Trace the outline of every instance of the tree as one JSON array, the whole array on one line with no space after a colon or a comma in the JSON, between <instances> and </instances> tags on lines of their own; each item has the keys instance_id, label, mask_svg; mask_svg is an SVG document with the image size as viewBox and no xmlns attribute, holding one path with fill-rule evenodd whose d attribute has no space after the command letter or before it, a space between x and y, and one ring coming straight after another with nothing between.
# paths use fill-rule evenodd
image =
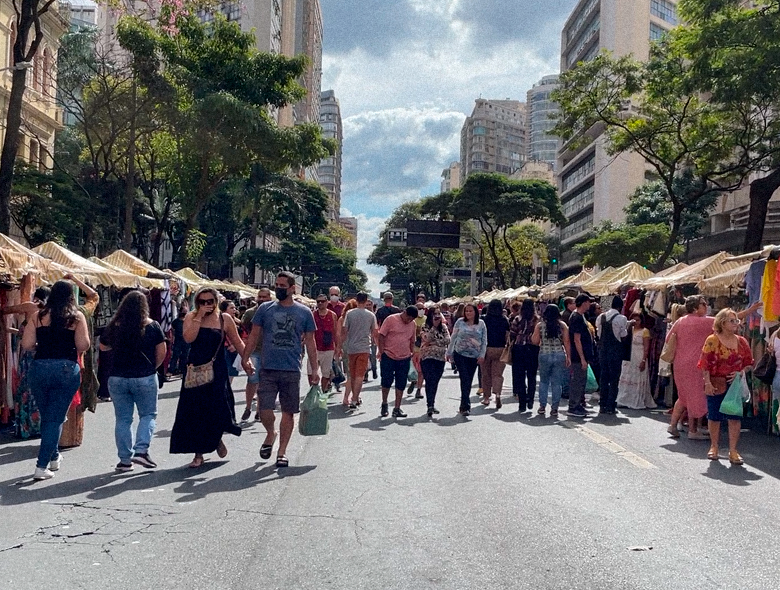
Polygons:
<instances>
[{"instance_id":1,"label":"tree","mask_svg":"<svg viewBox=\"0 0 780 590\"><path fill-rule=\"evenodd\" d=\"M323 139L318 124L307 124L281 130L269 115L269 108L279 108L299 100L304 92L295 80L303 73L304 60L256 52L252 33L242 33L237 24L217 15L212 22L203 24L193 15L178 17L176 35L154 28L138 17L125 17L119 22L118 35L120 43L131 55L139 87L154 97L157 116L165 122L167 131L175 139L178 158L175 170L181 190L181 206L187 234L197 229L199 214L213 196L220 183L232 176L248 175L252 164L259 162L269 171L282 172L291 167L310 166L334 151L333 141Z\"/></svg>"},{"instance_id":2,"label":"tree","mask_svg":"<svg viewBox=\"0 0 780 590\"><path fill-rule=\"evenodd\" d=\"M594 228L589 239L582 243L575 246L575 250L585 266L591 266L598 265L604 267L610 266L617 267L622 266L632 261L646 267L658 267L658 261L665 253L668 243L670 231L668 223L640 225L636 226L624 224L615 225L610 222L604 222L600 227ZM672 251L673 256L681 253L682 248L676 244Z\"/></svg>"},{"instance_id":3,"label":"tree","mask_svg":"<svg viewBox=\"0 0 780 590\"><path fill-rule=\"evenodd\" d=\"M687 59L689 87L709 96L724 108L754 113L760 124L755 132L744 136L754 155L753 169L758 177L750 182L750 209L744 245L745 252L759 250L763 242L763 232L770 198L780 186L780 120L777 115L780 104L780 56L777 51L777 39L780 32L780 2L776 0L763 0L747 3L740 0L681 0L677 8L687 25L674 32L674 39Z\"/></svg>"},{"instance_id":4,"label":"tree","mask_svg":"<svg viewBox=\"0 0 780 590\"><path fill-rule=\"evenodd\" d=\"M545 234L538 226L528 223L510 226L506 232L506 239L501 241L497 246L497 255L502 268L512 268L512 286L529 285L533 284L532 275L533 255L537 254L543 262L547 262L548 254L545 239ZM487 265L486 270L495 271L494 267Z\"/></svg>"},{"instance_id":5,"label":"tree","mask_svg":"<svg viewBox=\"0 0 780 590\"><path fill-rule=\"evenodd\" d=\"M756 139L766 134L767 109L758 110L744 103L726 106L706 99L696 88L692 88L688 76L688 56L670 37L652 46L649 60L644 64L628 56L615 59L605 51L589 62L584 62L562 74L559 88L552 97L560 104L561 112L555 131L573 148L591 142L599 127L604 127L608 152L612 154L630 151L640 154L654 171L665 188L671 206L671 229L666 247L656 263L662 266L678 244L684 210L694 208L701 209L697 201L712 194L737 189L754 166L757 158L753 150ZM689 173L694 182L681 190L675 179Z\"/></svg>"},{"instance_id":6,"label":"tree","mask_svg":"<svg viewBox=\"0 0 780 590\"><path fill-rule=\"evenodd\" d=\"M565 221L556 189L547 182L538 180L515 180L496 173L478 173L470 175L460 190L452 194L451 209L453 218L463 221L475 219L480 227L486 249L490 256L495 272L498 285L502 288L519 286L524 265L509 243L508 229L523 220L549 220L556 224ZM499 254L499 248L503 248L511 261L511 266L502 263ZM507 272L510 272L510 278L507 282Z\"/></svg>"},{"instance_id":7,"label":"tree","mask_svg":"<svg viewBox=\"0 0 780 590\"><path fill-rule=\"evenodd\" d=\"M12 49L12 84L8 100L2 152L0 154L0 232L8 234L10 227L10 203L15 163L21 138L20 129L22 122L22 111L26 82L27 69L21 65L32 63L44 38L44 29L42 21L52 8L55 0L17 0L12 3L14 10L13 25L15 29L15 37Z\"/></svg>"}]
</instances>

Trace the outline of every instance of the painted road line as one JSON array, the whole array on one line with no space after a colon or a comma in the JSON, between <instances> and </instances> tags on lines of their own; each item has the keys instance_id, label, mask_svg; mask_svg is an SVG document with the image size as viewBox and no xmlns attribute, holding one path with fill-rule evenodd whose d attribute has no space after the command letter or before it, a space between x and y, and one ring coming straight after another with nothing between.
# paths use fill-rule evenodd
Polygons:
<instances>
[{"instance_id":1,"label":"painted road line","mask_svg":"<svg viewBox=\"0 0 780 590\"><path fill-rule=\"evenodd\" d=\"M655 465L618 444L613 440L583 425L567 421L562 423L567 428L573 429L597 444L599 446L625 460L639 468L648 469L656 469Z\"/></svg>"}]
</instances>

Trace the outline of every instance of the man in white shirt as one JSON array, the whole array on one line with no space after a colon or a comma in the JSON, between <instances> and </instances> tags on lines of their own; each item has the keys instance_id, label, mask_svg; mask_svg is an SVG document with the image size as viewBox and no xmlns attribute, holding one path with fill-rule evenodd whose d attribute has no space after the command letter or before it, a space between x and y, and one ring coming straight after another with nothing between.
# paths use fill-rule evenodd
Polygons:
<instances>
[{"instance_id":1,"label":"man in white shirt","mask_svg":"<svg viewBox=\"0 0 780 590\"><path fill-rule=\"evenodd\" d=\"M623 305L622 299L617 295L612 300L611 309L599 316L596 321L596 328L599 340L598 345L600 368L600 414L615 414L619 380L621 375L624 349L622 340L628 335L628 320L621 312Z\"/></svg>"}]
</instances>

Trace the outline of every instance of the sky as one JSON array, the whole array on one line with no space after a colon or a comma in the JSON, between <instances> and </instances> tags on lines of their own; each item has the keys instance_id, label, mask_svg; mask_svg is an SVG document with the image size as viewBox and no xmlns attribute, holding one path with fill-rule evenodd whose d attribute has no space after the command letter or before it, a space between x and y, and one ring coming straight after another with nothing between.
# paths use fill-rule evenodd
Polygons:
<instances>
[{"instance_id":1,"label":"sky","mask_svg":"<svg viewBox=\"0 0 780 590\"><path fill-rule=\"evenodd\" d=\"M369 277L368 286L373 296L379 295L384 269L365 263L388 217L401 203L439 193L442 170L459 158L460 131L477 98L525 100L527 91L544 76L559 72L561 28L578 0L321 0L324 25L322 90L333 89L340 103L343 122L342 216L358 217L358 265Z\"/></svg>"}]
</instances>

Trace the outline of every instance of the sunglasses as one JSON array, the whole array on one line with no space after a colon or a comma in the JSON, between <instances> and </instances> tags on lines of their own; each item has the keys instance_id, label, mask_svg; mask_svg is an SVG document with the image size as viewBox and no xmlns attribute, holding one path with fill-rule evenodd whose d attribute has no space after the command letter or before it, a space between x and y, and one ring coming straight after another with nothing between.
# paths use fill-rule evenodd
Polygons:
<instances>
[{"instance_id":1,"label":"sunglasses","mask_svg":"<svg viewBox=\"0 0 780 590\"><path fill-rule=\"evenodd\" d=\"M215 301L216 300L212 298L210 299L205 299L207 300L201 299L200 299L195 302L199 305L214 305Z\"/></svg>"},{"instance_id":2,"label":"sunglasses","mask_svg":"<svg viewBox=\"0 0 780 590\"><path fill-rule=\"evenodd\" d=\"M317 300L316 302L319 304L320 303L327 303L327 300Z\"/></svg>"},{"instance_id":3,"label":"sunglasses","mask_svg":"<svg viewBox=\"0 0 780 590\"><path fill-rule=\"evenodd\" d=\"M441 320L442 318L442 316L437 315L432 317L434 318L432 319L437 320Z\"/></svg>"},{"instance_id":4,"label":"sunglasses","mask_svg":"<svg viewBox=\"0 0 780 590\"><path fill-rule=\"evenodd\" d=\"M738 325L742 322L741 321L740 319L733 318L735 319L729 319L728 321L729 323Z\"/></svg>"}]
</instances>

